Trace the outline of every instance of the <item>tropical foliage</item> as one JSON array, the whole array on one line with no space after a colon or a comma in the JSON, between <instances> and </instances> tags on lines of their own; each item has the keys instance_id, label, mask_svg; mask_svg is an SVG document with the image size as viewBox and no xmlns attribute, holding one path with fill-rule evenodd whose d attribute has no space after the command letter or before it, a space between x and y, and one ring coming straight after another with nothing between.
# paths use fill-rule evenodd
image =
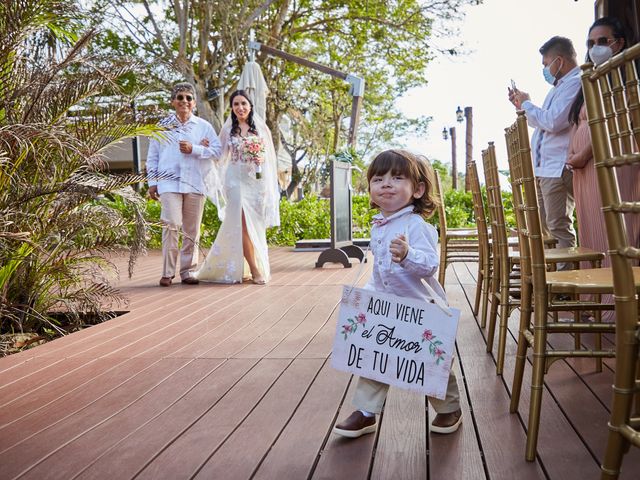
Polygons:
<instances>
[{"instance_id":1,"label":"tropical foliage","mask_svg":"<svg viewBox=\"0 0 640 480\"><path fill-rule=\"evenodd\" d=\"M267 231L267 240L270 245L293 246L298 240L330 238L330 211L329 200L315 195L308 195L303 200L294 203L284 199L280 203L281 226ZM471 226L474 222L471 203L471 194L467 192L449 190L444 193L448 226L452 228ZM377 211L370 208L368 194L359 194L352 197L353 238L369 238L372 218ZM200 247L206 249L212 245L220 225L215 206L207 201L201 227ZM160 213L159 202L148 201L146 209L148 219L155 225L159 224ZM158 249L161 245L161 229L157 226L151 228L149 247ZM428 221L437 226L437 215Z\"/></svg>"},{"instance_id":2,"label":"tropical foliage","mask_svg":"<svg viewBox=\"0 0 640 480\"><path fill-rule=\"evenodd\" d=\"M62 314L75 327L81 325L87 313L99 318L124 299L109 283L111 253L129 239L130 267L145 245L144 203L129 185L142 180L133 176L118 177L104 173L103 152L111 145L133 135L151 134L155 131L133 120L128 101L117 102L118 96L112 97L108 107L101 107L96 101L103 93L118 94L118 79L132 68L131 62L88 52L95 32L91 30L82 31L83 18L72 2L52 0L2 0L0 7L0 333L38 329L52 332L60 328L57 319Z\"/></svg>"},{"instance_id":3,"label":"tropical foliage","mask_svg":"<svg viewBox=\"0 0 640 480\"><path fill-rule=\"evenodd\" d=\"M34 331L46 334L80 327L89 316L100 321L125 301L111 283L116 269L109 259L124 246L129 256L129 272L146 244L160 246L159 203L146 201L130 187L145 179L134 175L117 176L107 173L103 156L109 147L132 136L161 134L130 107L144 84L145 90L157 90L178 79L187 79L197 85L199 114L219 126L247 56L248 33L253 28L262 43L340 70L364 76L366 83L358 150L349 151L354 165L363 168L368 153L394 141L406 131L425 132L429 117L407 120L394 108L394 100L409 88L426 82L424 66L437 54L456 54L457 46L439 46L437 39L447 39L462 7L481 0L395 1L248 0L244 2L185 1L181 2L97 0L81 4L94 10L87 16L73 0L0 0L0 333ZM292 63L261 55L257 56L271 90L267 114L276 142L282 144L293 160L292 182L287 194L323 175L323 164L330 153L343 151L351 106L347 83ZM291 245L300 239L329 237L329 201L310 195L299 203L281 202L282 226L267 233L270 244ZM358 194L353 201L354 236L369 237L372 214L367 195ZM202 232L202 248L211 245L220 225L214 205L206 204ZM451 206L451 226L467 223L471 215ZM366 179L356 174L356 193L366 192ZM463 211L469 203L463 194L453 199ZM287 118L291 124L286 134L276 129Z\"/></svg>"},{"instance_id":4,"label":"tropical foliage","mask_svg":"<svg viewBox=\"0 0 640 480\"><path fill-rule=\"evenodd\" d=\"M482 0L371 0L364 2L357 0L250 0L234 2L143 0L94 0L95 19L104 19L109 28L101 38L104 48L138 54L147 64L141 83L148 85L166 85L178 79L185 79L195 84L198 94L198 113L217 128L222 124L230 95L236 87L243 67L249 56L248 47L251 30L255 31L256 40L262 44L343 72L364 77L365 90L358 142L358 153L363 159L383 146L395 144L404 133L423 134L430 123L427 110L421 118L406 118L395 106L396 99L409 89L427 83L426 65L436 55L455 55L462 50L454 35L467 5L479 4ZM312 183L314 174L330 154L345 145L351 111L349 85L341 79L296 63L268 55L261 51L255 58L261 66L270 90L266 116L277 144L281 142L292 161L291 184L286 190L289 196L301 184ZM284 122L288 125L279 135L279 128Z\"/></svg>"}]
</instances>

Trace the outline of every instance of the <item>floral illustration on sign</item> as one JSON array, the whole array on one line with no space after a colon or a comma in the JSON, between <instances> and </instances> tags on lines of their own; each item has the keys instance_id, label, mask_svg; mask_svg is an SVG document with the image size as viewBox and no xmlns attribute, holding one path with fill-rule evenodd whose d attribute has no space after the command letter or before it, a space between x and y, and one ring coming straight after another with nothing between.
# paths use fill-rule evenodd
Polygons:
<instances>
[{"instance_id":1,"label":"floral illustration on sign","mask_svg":"<svg viewBox=\"0 0 640 480\"><path fill-rule=\"evenodd\" d=\"M351 304L355 309L359 308L362 300L362 295L360 291L352 289L347 291L345 290L342 297L341 302L342 304L347 305Z\"/></svg>"},{"instance_id":2,"label":"floral illustration on sign","mask_svg":"<svg viewBox=\"0 0 640 480\"><path fill-rule=\"evenodd\" d=\"M439 365L441 361L444 361L444 356L446 352L440 346L444 343L436 337L430 329L425 329L424 333L423 331L421 342L429 341L429 351L432 356L436 358L436 365Z\"/></svg>"},{"instance_id":3,"label":"floral illustration on sign","mask_svg":"<svg viewBox=\"0 0 640 480\"><path fill-rule=\"evenodd\" d=\"M355 318L351 318L347 319L347 324L342 325L342 330L341 334L344 335L344 338L346 341L349 335L355 333L358 327L359 326L366 327L366 316L363 312L356 314Z\"/></svg>"}]
</instances>

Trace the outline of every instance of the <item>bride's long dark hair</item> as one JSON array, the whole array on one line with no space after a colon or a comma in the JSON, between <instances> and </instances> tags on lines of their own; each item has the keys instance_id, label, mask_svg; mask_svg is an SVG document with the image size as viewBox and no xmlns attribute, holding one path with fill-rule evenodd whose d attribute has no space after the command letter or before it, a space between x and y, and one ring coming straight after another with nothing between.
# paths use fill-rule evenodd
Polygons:
<instances>
[{"instance_id":1,"label":"bride's long dark hair","mask_svg":"<svg viewBox=\"0 0 640 480\"><path fill-rule=\"evenodd\" d=\"M247 119L247 123L249 126L249 132L255 134L253 135L258 135L253 116L254 114L254 106L245 90L237 90L230 96L231 118L231 136L239 136L241 132L239 121L236 115L233 111L233 103L234 99L238 96L243 96L248 102L251 108L250 112Z\"/></svg>"}]
</instances>

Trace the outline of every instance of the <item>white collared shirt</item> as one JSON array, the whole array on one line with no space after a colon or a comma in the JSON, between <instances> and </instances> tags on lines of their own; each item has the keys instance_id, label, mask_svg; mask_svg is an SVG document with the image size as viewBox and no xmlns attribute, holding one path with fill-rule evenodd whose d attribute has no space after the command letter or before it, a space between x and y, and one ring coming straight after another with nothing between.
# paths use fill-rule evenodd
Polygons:
<instances>
[{"instance_id":1,"label":"white collared shirt","mask_svg":"<svg viewBox=\"0 0 640 480\"><path fill-rule=\"evenodd\" d=\"M148 181L149 186L157 185L159 194L168 192L177 193L191 193L206 194L206 190L204 180L212 169L214 159L220 158L221 148L219 139L210 123L192 114L190 118L183 124L177 132L167 132L167 138L162 140L151 140L148 153L146 166L149 176L167 174L173 175L176 179L164 179L160 180L152 179ZM182 154L179 149L179 140L188 140L192 145L192 154ZM205 147L199 144L206 138L209 142L209 146Z\"/></svg>"},{"instance_id":2,"label":"white collared shirt","mask_svg":"<svg viewBox=\"0 0 640 480\"><path fill-rule=\"evenodd\" d=\"M373 274L364 288L371 290L393 294L399 296L429 301L429 295L426 288L421 281L421 277L432 287L439 296L446 301L446 296L435 276L439 266L438 241L438 233L434 226L429 224L419 215L413 213L413 204L386 218L379 214L373 219L387 221L382 225L373 225L371 232L370 248L374 257L374 263ZM392 262L389 247L392 240L400 234L405 234L409 246L409 250L404 260L399 263Z\"/></svg>"},{"instance_id":3,"label":"white collared shirt","mask_svg":"<svg viewBox=\"0 0 640 480\"><path fill-rule=\"evenodd\" d=\"M531 139L531 149L535 175L539 177L560 178L565 165L571 136L571 126L569 120L569 111L574 100L581 87L579 67L575 67L557 82L547 95L542 106L538 107L528 100L522 103L522 108L526 113L529 125L536 129Z\"/></svg>"}]
</instances>

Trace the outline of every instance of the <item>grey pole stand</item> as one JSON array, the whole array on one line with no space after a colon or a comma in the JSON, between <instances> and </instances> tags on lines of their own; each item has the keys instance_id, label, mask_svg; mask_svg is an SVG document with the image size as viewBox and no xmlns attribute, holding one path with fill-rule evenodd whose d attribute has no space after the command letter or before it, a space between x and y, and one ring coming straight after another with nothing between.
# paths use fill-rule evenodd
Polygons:
<instances>
[{"instance_id":1,"label":"grey pole stand","mask_svg":"<svg viewBox=\"0 0 640 480\"><path fill-rule=\"evenodd\" d=\"M364 251L358 246L353 244L352 233L351 175L352 166L348 163L332 160L330 176L331 192L330 206L331 216L331 247L321 252L316 263L316 268L320 268L326 263L340 263L346 268L351 268L350 258L357 258L361 262L366 261Z\"/></svg>"}]
</instances>

